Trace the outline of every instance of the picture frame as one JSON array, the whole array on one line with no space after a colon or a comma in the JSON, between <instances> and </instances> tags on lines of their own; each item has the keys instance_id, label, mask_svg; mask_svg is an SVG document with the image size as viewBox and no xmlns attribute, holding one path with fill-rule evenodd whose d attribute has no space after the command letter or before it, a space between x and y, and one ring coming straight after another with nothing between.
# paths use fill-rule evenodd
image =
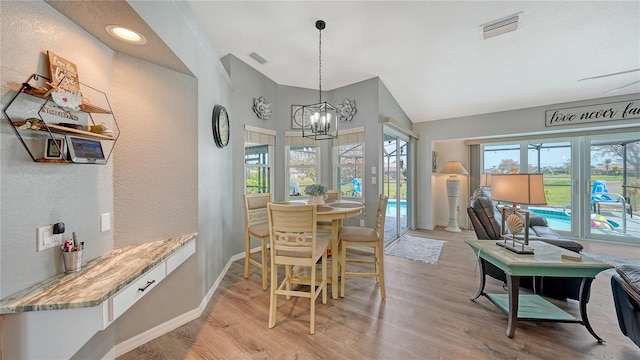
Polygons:
<instances>
[{"instance_id":1,"label":"picture frame","mask_svg":"<svg viewBox=\"0 0 640 360\"><path fill-rule=\"evenodd\" d=\"M45 140L45 144L44 159L63 159L66 151L65 148L65 140L61 138L52 139L54 138L49 138Z\"/></svg>"},{"instance_id":2,"label":"picture frame","mask_svg":"<svg viewBox=\"0 0 640 360\"><path fill-rule=\"evenodd\" d=\"M303 105L291 105L291 129L298 130L302 129L304 120L303 121L302 111ZM308 123L307 125L306 123L305 128L306 129L310 128Z\"/></svg>"}]
</instances>

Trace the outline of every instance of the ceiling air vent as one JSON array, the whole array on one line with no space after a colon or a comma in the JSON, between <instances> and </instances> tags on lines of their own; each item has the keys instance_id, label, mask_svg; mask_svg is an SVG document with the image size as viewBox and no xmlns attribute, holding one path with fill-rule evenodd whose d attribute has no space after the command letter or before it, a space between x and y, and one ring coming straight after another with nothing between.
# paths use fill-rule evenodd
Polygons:
<instances>
[{"instance_id":1,"label":"ceiling air vent","mask_svg":"<svg viewBox=\"0 0 640 360\"><path fill-rule=\"evenodd\" d=\"M268 61L266 60L258 54L256 52L252 52L249 56L250 57L260 64L264 64Z\"/></svg>"},{"instance_id":2,"label":"ceiling air vent","mask_svg":"<svg viewBox=\"0 0 640 360\"><path fill-rule=\"evenodd\" d=\"M519 13L502 18L485 24L481 25L481 30L483 35L483 39L486 39L509 32L517 30L519 24L522 20L523 12L519 12Z\"/></svg>"}]
</instances>

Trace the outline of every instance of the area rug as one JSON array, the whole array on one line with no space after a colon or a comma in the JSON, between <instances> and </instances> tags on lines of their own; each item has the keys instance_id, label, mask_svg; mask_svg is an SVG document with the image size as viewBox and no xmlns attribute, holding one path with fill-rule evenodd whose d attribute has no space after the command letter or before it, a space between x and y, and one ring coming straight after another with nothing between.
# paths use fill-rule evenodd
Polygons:
<instances>
[{"instance_id":1,"label":"area rug","mask_svg":"<svg viewBox=\"0 0 640 360\"><path fill-rule=\"evenodd\" d=\"M411 260L420 261L431 264L437 264L439 257L445 241L409 236L402 236L392 248L386 251L386 255L401 257Z\"/></svg>"},{"instance_id":2,"label":"area rug","mask_svg":"<svg viewBox=\"0 0 640 360\"><path fill-rule=\"evenodd\" d=\"M601 262L607 263L615 267L621 265L638 265L639 261L636 259L632 259L619 257L594 253L585 252L581 252L582 255ZM612 276L616 273L615 268L604 270L603 274L610 278Z\"/></svg>"}]
</instances>

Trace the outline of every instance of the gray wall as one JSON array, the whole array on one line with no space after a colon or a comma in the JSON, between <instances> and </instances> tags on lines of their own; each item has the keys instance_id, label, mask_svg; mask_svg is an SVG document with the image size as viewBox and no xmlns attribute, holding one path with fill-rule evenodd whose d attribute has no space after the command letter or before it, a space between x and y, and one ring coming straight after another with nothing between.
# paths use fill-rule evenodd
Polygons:
<instances>
[{"instance_id":1,"label":"gray wall","mask_svg":"<svg viewBox=\"0 0 640 360\"><path fill-rule=\"evenodd\" d=\"M277 84L233 55L227 55L221 61L229 73L233 84L232 102L234 111L232 118L232 139L237 140L233 145L234 168L232 173L235 180L233 193L235 198L241 198L244 191L243 182L244 170L242 165L244 152L243 143L244 126L249 125L276 131L276 145L274 151L274 200L279 201L284 200L286 188L277 184L285 184L285 143L284 135L286 131L291 131L291 105L302 105L318 102L318 89L306 89ZM382 126L379 119L390 116L411 130L411 122L379 78L373 78L329 91L323 92L323 98L336 106L347 98L356 102L357 112L352 121L339 123L339 130L361 127L365 127L365 176L363 180L366 207L363 215L344 221L350 225L358 225L360 219L365 219L365 226L374 226L375 220L373 216L364 216L368 213L374 214L381 187L382 171L377 172L378 179L375 185L371 185L371 166L382 168L381 152L382 136ZM321 182L332 188L334 176L331 141L318 141L321 148ZM262 96L272 104L273 116L268 120L259 119L252 110L253 99ZM243 251L243 230L238 228L234 236L234 248L239 252ZM243 208L241 203L236 203L234 210L234 219L243 220Z\"/></svg>"},{"instance_id":2,"label":"gray wall","mask_svg":"<svg viewBox=\"0 0 640 360\"><path fill-rule=\"evenodd\" d=\"M234 222L226 204L232 203L231 148L217 149L212 138L211 111L215 103L230 107L230 81L214 50L199 32L188 6L180 2L135 2L130 4L188 67L196 77L190 77L114 52L43 2L3 2L0 16L2 29L1 72L2 107L32 72L47 74L46 50L51 50L77 64L82 82L106 92L111 102L122 133L111 160L104 166L71 164L63 165L39 164L32 162L5 119L0 124L0 182L2 194L0 202L0 298L61 272L61 260L56 249L35 252L35 228L59 221L66 222L68 234L75 230L85 243L86 259L90 260L118 247L158 240L198 231L196 254L180 267L106 330L98 333L76 353L75 358L100 358L116 345L198 307L232 255L236 253L230 235ZM99 233L99 213L112 213L113 230Z\"/></svg>"}]
</instances>

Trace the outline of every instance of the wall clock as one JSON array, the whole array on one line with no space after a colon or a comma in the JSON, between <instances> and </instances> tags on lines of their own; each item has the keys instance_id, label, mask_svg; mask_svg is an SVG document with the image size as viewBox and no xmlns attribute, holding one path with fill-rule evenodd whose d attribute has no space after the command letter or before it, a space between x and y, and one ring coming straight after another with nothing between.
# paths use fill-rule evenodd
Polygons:
<instances>
[{"instance_id":1,"label":"wall clock","mask_svg":"<svg viewBox=\"0 0 640 360\"><path fill-rule=\"evenodd\" d=\"M220 105L215 105L213 109L212 120L213 136L216 144L220 149L228 145L230 132L229 125L229 118L226 110L224 106Z\"/></svg>"}]
</instances>

